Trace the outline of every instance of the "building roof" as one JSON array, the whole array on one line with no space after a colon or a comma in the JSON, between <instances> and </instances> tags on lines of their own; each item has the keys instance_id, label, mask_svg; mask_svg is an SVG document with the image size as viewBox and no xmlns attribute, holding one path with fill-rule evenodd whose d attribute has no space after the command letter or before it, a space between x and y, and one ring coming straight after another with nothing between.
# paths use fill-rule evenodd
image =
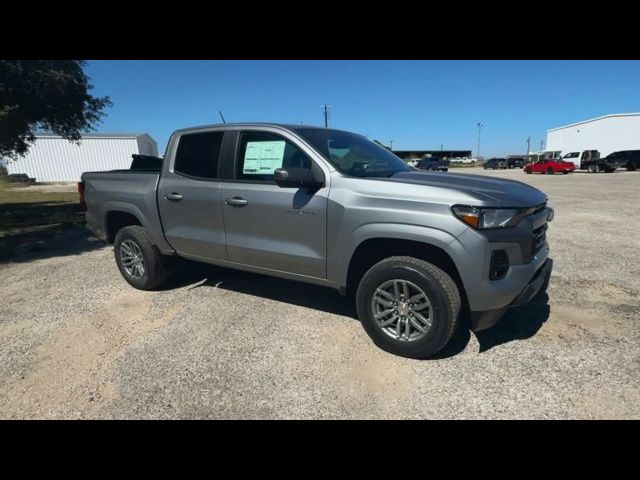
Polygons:
<instances>
[{"instance_id":1,"label":"building roof","mask_svg":"<svg viewBox=\"0 0 640 480\"><path fill-rule=\"evenodd\" d=\"M607 118L615 117L636 116L640 116L640 112L636 113L628 113L610 114L590 119L563 126L552 128L547 130L548 132L567 128L604 119Z\"/></svg>"},{"instance_id":2,"label":"building roof","mask_svg":"<svg viewBox=\"0 0 640 480\"><path fill-rule=\"evenodd\" d=\"M125 132L121 133L115 132L88 132L86 133L81 133L81 138L136 138L143 135L148 135L147 133L141 132ZM62 138L61 136L50 132L34 132L34 136L37 138Z\"/></svg>"}]
</instances>

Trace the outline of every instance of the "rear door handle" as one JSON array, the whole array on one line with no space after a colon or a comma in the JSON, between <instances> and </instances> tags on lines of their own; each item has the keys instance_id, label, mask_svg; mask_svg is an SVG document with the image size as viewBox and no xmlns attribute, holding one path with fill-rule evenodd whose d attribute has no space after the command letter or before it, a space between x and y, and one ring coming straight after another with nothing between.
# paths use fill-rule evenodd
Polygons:
<instances>
[{"instance_id":1,"label":"rear door handle","mask_svg":"<svg viewBox=\"0 0 640 480\"><path fill-rule=\"evenodd\" d=\"M175 193L166 194L164 198L167 200L174 201L181 201L183 198L181 194Z\"/></svg>"},{"instance_id":2,"label":"rear door handle","mask_svg":"<svg viewBox=\"0 0 640 480\"><path fill-rule=\"evenodd\" d=\"M249 201L241 197L234 197L232 198L227 198L225 201L226 204L231 206L238 207L242 207L247 205Z\"/></svg>"}]
</instances>

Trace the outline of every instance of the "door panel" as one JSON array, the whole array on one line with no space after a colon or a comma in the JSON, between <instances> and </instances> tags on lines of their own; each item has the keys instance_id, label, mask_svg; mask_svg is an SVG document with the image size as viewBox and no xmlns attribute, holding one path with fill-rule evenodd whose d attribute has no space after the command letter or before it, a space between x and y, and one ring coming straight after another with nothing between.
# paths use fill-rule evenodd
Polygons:
<instances>
[{"instance_id":1,"label":"door panel","mask_svg":"<svg viewBox=\"0 0 640 480\"><path fill-rule=\"evenodd\" d=\"M228 259L234 262L291 273L326 279L326 219L328 187L314 190L303 188L279 188L274 181L273 172L278 168L309 168L321 175L322 171L297 140L279 133L257 129L239 131L235 144L237 152L232 156L230 174L221 188L221 205L225 226Z\"/></svg>"},{"instance_id":2,"label":"door panel","mask_svg":"<svg viewBox=\"0 0 640 480\"><path fill-rule=\"evenodd\" d=\"M218 179L219 165L225 134L220 131L207 131L203 132L183 134L178 140L178 144L170 146L175 152L173 165L165 165L158 189L158 202L161 220L167 241L178 253L210 259L226 260L225 234L220 195L222 182Z\"/></svg>"},{"instance_id":3,"label":"door panel","mask_svg":"<svg viewBox=\"0 0 640 480\"><path fill-rule=\"evenodd\" d=\"M160 214L167 242L179 253L212 259L226 259L225 236L220 200L220 194L221 182L198 180L184 177L171 173L161 179L158 195ZM181 200L177 201L164 198L173 194L178 194L182 196Z\"/></svg>"},{"instance_id":4,"label":"door panel","mask_svg":"<svg viewBox=\"0 0 640 480\"><path fill-rule=\"evenodd\" d=\"M273 184L259 184L227 182L223 184L221 191L222 204L226 233L226 241L228 257L230 261L320 278L326 278L326 216L328 187L312 192L305 189L281 188ZM247 201L244 205L230 205L224 201L235 198Z\"/></svg>"}]
</instances>

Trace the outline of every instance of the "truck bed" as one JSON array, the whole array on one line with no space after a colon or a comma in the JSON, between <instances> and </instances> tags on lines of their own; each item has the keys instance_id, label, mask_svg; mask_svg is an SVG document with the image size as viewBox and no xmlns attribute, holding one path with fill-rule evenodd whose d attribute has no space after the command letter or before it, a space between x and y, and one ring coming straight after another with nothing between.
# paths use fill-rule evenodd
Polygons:
<instances>
[{"instance_id":1,"label":"truck bed","mask_svg":"<svg viewBox=\"0 0 640 480\"><path fill-rule=\"evenodd\" d=\"M134 216L159 244L165 244L158 211L156 195L160 172L143 172L127 170L117 170L106 172L85 172L80 179L84 185L84 197L86 205L86 218L88 226L99 238L109 242L113 241L113 234L110 227L110 222L117 221L116 216L129 214ZM119 212L115 214L107 215L107 212Z\"/></svg>"}]
</instances>

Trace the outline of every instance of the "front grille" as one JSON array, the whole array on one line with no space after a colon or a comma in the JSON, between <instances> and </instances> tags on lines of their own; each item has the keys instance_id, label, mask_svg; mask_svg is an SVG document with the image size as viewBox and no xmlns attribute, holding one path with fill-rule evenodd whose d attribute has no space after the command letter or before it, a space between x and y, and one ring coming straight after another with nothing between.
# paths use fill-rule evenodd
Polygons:
<instances>
[{"instance_id":1,"label":"front grille","mask_svg":"<svg viewBox=\"0 0 640 480\"><path fill-rule=\"evenodd\" d=\"M533 231L533 245L532 250L533 254L537 253L544 245L546 238L546 232L548 227L547 223L546 223L534 230Z\"/></svg>"}]
</instances>

